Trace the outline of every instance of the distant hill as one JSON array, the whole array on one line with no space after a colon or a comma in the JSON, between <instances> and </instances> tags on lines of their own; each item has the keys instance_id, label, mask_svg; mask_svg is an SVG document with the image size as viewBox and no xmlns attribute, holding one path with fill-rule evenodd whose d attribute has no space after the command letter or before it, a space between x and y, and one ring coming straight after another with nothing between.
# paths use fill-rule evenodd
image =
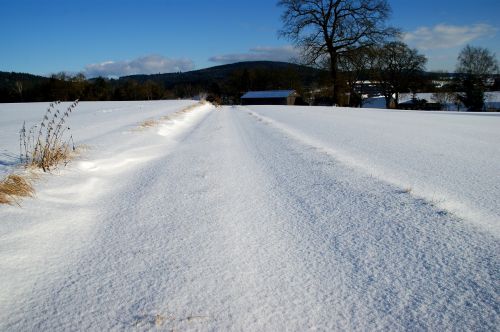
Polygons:
<instances>
[{"instance_id":1,"label":"distant hill","mask_svg":"<svg viewBox=\"0 0 500 332\"><path fill-rule=\"evenodd\" d=\"M49 78L41 76L31 74L27 73L5 72L0 71L0 89L2 88L9 87L16 82L32 83L35 84L46 82Z\"/></svg>"},{"instance_id":2,"label":"distant hill","mask_svg":"<svg viewBox=\"0 0 500 332\"><path fill-rule=\"evenodd\" d=\"M168 89L180 84L187 84L207 86L214 83L221 85L239 75L244 75L245 71L250 75L259 76L268 76L263 73L268 73L272 76L278 75L278 78L290 78L294 79L302 86L309 86L318 81L325 72L311 67L284 62L262 61L255 61L251 62L242 62L231 64L216 66L208 68L186 72L145 75L135 75L120 77L118 81L130 80L131 79L143 83L149 80L163 84ZM288 82L281 82L282 87L274 87L277 88L291 88L289 80ZM259 79L260 77L252 77ZM262 85L260 81L258 85Z\"/></svg>"},{"instance_id":3,"label":"distant hill","mask_svg":"<svg viewBox=\"0 0 500 332\"><path fill-rule=\"evenodd\" d=\"M133 79L142 82L149 80L159 81L167 84L186 83L200 82L210 80L223 80L236 71L253 70L280 71L296 71L304 80L312 80L323 71L310 67L284 62L262 61L252 61L250 62L242 62L217 66L196 70L186 72L143 75L133 75L120 77L120 80L129 79Z\"/></svg>"},{"instance_id":4,"label":"distant hill","mask_svg":"<svg viewBox=\"0 0 500 332\"><path fill-rule=\"evenodd\" d=\"M37 89L49 80L49 78L26 73L4 72L0 72L0 102L5 102L29 100L30 101L35 98L34 94Z\"/></svg>"},{"instance_id":5,"label":"distant hill","mask_svg":"<svg viewBox=\"0 0 500 332\"><path fill-rule=\"evenodd\" d=\"M136 83L143 86L154 85L159 85L168 91L171 97L187 98L196 95L201 92L220 97L226 103L238 102L242 94L250 90L263 90L292 89L297 90L300 94L305 90L327 84L328 78L327 72L318 69L286 62L259 61L241 62L185 72L147 75L134 75L122 77L111 83L116 87L125 87Z\"/></svg>"}]
</instances>

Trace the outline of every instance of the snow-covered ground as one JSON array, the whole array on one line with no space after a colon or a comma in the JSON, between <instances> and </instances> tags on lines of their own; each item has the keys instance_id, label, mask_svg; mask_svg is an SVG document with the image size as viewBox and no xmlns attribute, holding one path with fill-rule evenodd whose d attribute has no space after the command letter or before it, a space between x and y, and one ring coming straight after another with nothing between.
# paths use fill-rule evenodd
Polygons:
<instances>
[{"instance_id":1,"label":"snow-covered ground","mask_svg":"<svg viewBox=\"0 0 500 332\"><path fill-rule=\"evenodd\" d=\"M269 330L494 330L499 327L499 234L500 207L495 199L500 193L499 116L450 113L295 107L202 107L143 131L134 130L140 122L173 113L196 102L139 102L135 103L82 103L71 121L77 143L89 145L89 150L62 170L42 177L36 185L37 198L22 201L22 208L0 205L0 330ZM0 141L4 173L13 168L17 150L17 133L23 120L36 121L43 113L43 105L26 104L22 105L0 105Z\"/></svg>"}]
</instances>

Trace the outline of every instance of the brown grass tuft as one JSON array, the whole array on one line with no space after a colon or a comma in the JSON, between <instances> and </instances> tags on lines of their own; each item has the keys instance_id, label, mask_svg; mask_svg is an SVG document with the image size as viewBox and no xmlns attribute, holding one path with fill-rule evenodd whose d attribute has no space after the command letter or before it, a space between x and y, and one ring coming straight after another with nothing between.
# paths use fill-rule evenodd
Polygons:
<instances>
[{"instance_id":1,"label":"brown grass tuft","mask_svg":"<svg viewBox=\"0 0 500 332\"><path fill-rule=\"evenodd\" d=\"M141 123L139 127L144 129L146 128L155 127L159 122L159 121L151 119L150 119Z\"/></svg>"},{"instance_id":2,"label":"brown grass tuft","mask_svg":"<svg viewBox=\"0 0 500 332\"><path fill-rule=\"evenodd\" d=\"M163 121L167 121L172 120L192 111L201 105L207 104L207 102L206 101L202 101L198 103L190 106L189 106L174 113L160 117L159 120L151 119L146 120L140 124L139 124L138 128L132 130L135 131L141 131L145 129L155 127L161 123Z\"/></svg>"},{"instance_id":3,"label":"brown grass tuft","mask_svg":"<svg viewBox=\"0 0 500 332\"><path fill-rule=\"evenodd\" d=\"M18 199L22 197L31 197L35 194L30 180L23 176L12 174L6 177L0 181L0 204L10 204L17 203Z\"/></svg>"},{"instance_id":4,"label":"brown grass tuft","mask_svg":"<svg viewBox=\"0 0 500 332\"><path fill-rule=\"evenodd\" d=\"M163 116L159 119L162 121L167 121L172 119L173 118L169 115L164 115L166 116Z\"/></svg>"},{"instance_id":5,"label":"brown grass tuft","mask_svg":"<svg viewBox=\"0 0 500 332\"><path fill-rule=\"evenodd\" d=\"M158 313L155 317L154 321L156 326L159 327L161 327L163 324L165 320L165 317L159 314Z\"/></svg>"}]
</instances>

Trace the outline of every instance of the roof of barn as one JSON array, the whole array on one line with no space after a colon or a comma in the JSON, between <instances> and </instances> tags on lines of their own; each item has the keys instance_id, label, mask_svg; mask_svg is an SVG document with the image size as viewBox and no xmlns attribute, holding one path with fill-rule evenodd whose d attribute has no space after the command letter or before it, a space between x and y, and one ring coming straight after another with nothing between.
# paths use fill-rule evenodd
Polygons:
<instances>
[{"instance_id":1,"label":"roof of barn","mask_svg":"<svg viewBox=\"0 0 500 332\"><path fill-rule=\"evenodd\" d=\"M241 98L244 99L251 99L272 98L286 98L295 93L295 90L272 90L268 91L250 91L244 94Z\"/></svg>"}]
</instances>

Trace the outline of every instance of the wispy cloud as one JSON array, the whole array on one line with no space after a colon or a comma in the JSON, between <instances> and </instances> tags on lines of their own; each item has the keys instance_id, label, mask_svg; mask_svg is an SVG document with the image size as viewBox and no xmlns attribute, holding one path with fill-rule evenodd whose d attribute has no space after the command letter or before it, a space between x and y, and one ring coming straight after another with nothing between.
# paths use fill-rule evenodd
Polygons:
<instances>
[{"instance_id":1,"label":"wispy cloud","mask_svg":"<svg viewBox=\"0 0 500 332\"><path fill-rule=\"evenodd\" d=\"M157 55L148 55L131 60L121 61L108 61L100 63L87 65L84 71L87 77L93 77L102 76L107 77L114 76L118 77L122 76L138 74L148 74L184 71L192 70L194 67L193 61L189 59L172 59Z\"/></svg>"},{"instance_id":2,"label":"wispy cloud","mask_svg":"<svg viewBox=\"0 0 500 332\"><path fill-rule=\"evenodd\" d=\"M498 29L488 24L481 24L458 26L454 25L440 24L433 27L421 27L414 31L406 33L403 38L405 42L423 50L438 49L459 47L480 38L494 36Z\"/></svg>"},{"instance_id":3,"label":"wispy cloud","mask_svg":"<svg viewBox=\"0 0 500 332\"><path fill-rule=\"evenodd\" d=\"M246 61L265 61L263 60L272 61L290 61L297 57L298 53L297 49L290 45L285 46L277 47L257 47L251 48L247 53L241 53L218 55L210 57L209 61L217 63L225 64Z\"/></svg>"}]
</instances>

